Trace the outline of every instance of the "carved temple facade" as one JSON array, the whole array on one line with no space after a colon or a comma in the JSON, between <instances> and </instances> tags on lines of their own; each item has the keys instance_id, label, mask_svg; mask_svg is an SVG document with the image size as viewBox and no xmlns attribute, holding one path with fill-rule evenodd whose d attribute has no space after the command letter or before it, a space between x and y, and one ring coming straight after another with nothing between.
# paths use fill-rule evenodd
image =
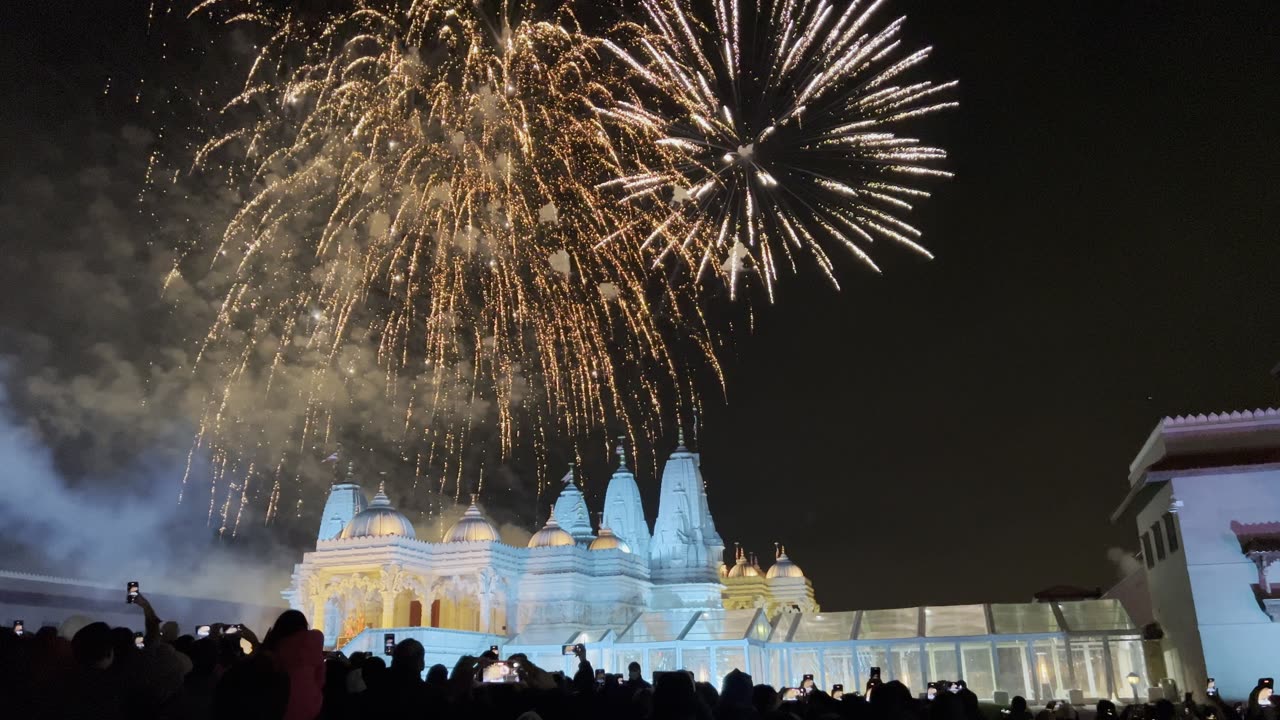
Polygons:
<instances>
[{"instance_id":1,"label":"carved temple facade","mask_svg":"<svg viewBox=\"0 0 1280 720\"><path fill-rule=\"evenodd\" d=\"M365 630L385 628L434 628L512 637L536 627L541 632L622 629L647 611L685 609L761 609L771 617L783 610L817 612L812 584L780 549L769 572L741 562L741 551L732 568L723 563L724 546L710 511L698 455L684 447L683 438L663 467L659 508L653 533L649 528L634 475L619 446L620 464L608 483L599 525L593 526L587 504L570 470L547 524L521 548L503 543L474 496L465 514L436 541L419 539L410 521L392 507L381 487L370 503L351 475L331 488L315 550L304 555L283 595L293 608L304 611L333 647L341 647Z\"/></svg>"}]
</instances>

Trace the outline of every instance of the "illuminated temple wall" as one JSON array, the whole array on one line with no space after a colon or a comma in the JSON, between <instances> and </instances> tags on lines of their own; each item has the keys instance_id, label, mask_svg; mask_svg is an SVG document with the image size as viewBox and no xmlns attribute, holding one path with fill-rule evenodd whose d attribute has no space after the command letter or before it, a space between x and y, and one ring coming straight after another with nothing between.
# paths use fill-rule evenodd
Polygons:
<instances>
[{"instance_id":1,"label":"illuminated temple wall","mask_svg":"<svg viewBox=\"0 0 1280 720\"><path fill-rule=\"evenodd\" d=\"M1131 515L1135 525L1154 615L1163 632L1161 659L1167 672L1184 690L1201 690L1208 677L1214 677L1224 697L1245 698L1259 677L1273 676L1280 661L1280 572L1276 571L1280 547L1280 412L1273 409L1162 419L1130 466L1130 493L1114 516ZM1250 554L1254 547L1267 551Z\"/></svg>"}]
</instances>

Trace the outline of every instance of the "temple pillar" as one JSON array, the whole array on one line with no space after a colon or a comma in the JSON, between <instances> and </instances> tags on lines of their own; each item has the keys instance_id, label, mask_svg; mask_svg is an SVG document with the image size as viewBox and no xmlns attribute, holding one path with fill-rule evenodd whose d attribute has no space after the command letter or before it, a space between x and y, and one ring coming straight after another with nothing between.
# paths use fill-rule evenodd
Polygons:
<instances>
[{"instance_id":1,"label":"temple pillar","mask_svg":"<svg viewBox=\"0 0 1280 720\"><path fill-rule=\"evenodd\" d=\"M477 631L482 632L489 632L491 624L491 594L488 592L483 592L480 598L480 608L478 622Z\"/></svg>"},{"instance_id":2,"label":"temple pillar","mask_svg":"<svg viewBox=\"0 0 1280 720\"><path fill-rule=\"evenodd\" d=\"M395 627L395 595L389 592L384 591L382 594L382 606L381 623L380 627L384 628Z\"/></svg>"},{"instance_id":3,"label":"temple pillar","mask_svg":"<svg viewBox=\"0 0 1280 720\"><path fill-rule=\"evenodd\" d=\"M319 629L323 633L326 627L326 612L327 598L323 597L317 597L313 599L313 607L310 620L312 628ZM337 641L336 638L331 638L325 637L325 647Z\"/></svg>"}]
</instances>

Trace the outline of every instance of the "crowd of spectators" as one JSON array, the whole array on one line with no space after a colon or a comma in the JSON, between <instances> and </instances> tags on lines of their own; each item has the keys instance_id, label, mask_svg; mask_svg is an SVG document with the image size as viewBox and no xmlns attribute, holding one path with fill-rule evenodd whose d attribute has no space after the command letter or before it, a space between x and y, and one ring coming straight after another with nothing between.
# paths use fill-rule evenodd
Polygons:
<instances>
[{"instance_id":1,"label":"crowd of spectators","mask_svg":"<svg viewBox=\"0 0 1280 720\"><path fill-rule=\"evenodd\" d=\"M424 646L408 638L390 648L389 661L381 655L326 653L322 634L298 611L283 612L261 640L243 625L209 626L203 636L180 635L176 624L162 622L144 596L134 600L145 615L145 632L100 623L69 622L62 627L0 632L0 718L124 720L174 719L285 720L421 719L426 720L850 720L1078 720L1093 714L1097 720L1279 720L1271 703L1271 680L1263 678L1246 703L1230 707L1212 692L1199 704L1188 693L1181 705L1164 700L1148 705L1126 705L1121 711L1107 699L1081 710L1056 700L1034 713L1020 696L1004 709L982 705L962 681L932 684L919 697L900 682L873 679L859 692L816 688L808 676L794 688L775 689L736 669L717 688L684 671L661 673L648 682L634 662L625 676L595 671L579 649L578 671L571 677L539 668L521 654L502 659L493 651L459 658L454 667L426 666Z\"/></svg>"}]
</instances>

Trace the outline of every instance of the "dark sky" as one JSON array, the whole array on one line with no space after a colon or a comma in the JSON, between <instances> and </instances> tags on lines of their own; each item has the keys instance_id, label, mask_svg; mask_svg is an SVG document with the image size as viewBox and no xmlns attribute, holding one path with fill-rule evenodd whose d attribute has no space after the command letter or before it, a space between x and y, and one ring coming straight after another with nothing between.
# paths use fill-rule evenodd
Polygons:
<instances>
[{"instance_id":1,"label":"dark sky","mask_svg":"<svg viewBox=\"0 0 1280 720\"><path fill-rule=\"evenodd\" d=\"M1024 598L1049 584L1107 585L1115 578L1108 547L1133 547L1132 530L1107 521L1124 492L1127 465L1161 415L1276 405L1279 392L1268 372L1280 359L1279 125L1280 7L1276 3L1010 2L965 3L897 0L912 38L935 45L931 76L959 78L961 109L929 124L930 139L950 150L956 179L940 186L915 217L937 259L929 262L891 251L878 257L886 273L877 277L845 262L839 294L807 275L784 280L778 303L758 311L756 333L740 339L728 365L728 403L709 402L699 443L720 533L766 556L778 539L815 582L820 603L830 609ZM90 105L101 75L158 72L137 48L146 2L57 2L1 10L5 70L0 99L7 144L58 138L67 112ZM654 478L644 479L653 517Z\"/></svg>"}]
</instances>

